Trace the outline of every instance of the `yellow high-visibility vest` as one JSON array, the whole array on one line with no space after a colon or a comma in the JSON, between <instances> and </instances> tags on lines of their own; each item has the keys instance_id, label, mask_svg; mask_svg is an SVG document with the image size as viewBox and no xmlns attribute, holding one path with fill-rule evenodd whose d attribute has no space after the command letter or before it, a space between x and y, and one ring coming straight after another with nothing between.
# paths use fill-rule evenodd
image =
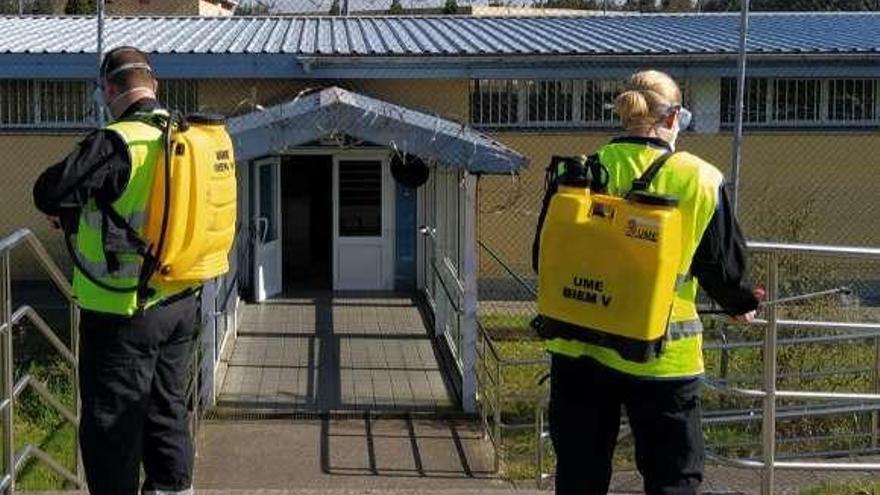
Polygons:
<instances>
[{"instance_id":1,"label":"yellow high-visibility vest","mask_svg":"<svg viewBox=\"0 0 880 495\"><path fill-rule=\"evenodd\" d=\"M700 375L704 370L702 351L702 326L696 310L697 281L688 275L691 262L718 204L719 189L723 181L723 175L712 165L691 154L679 152L669 159L650 185L648 192L678 197L682 229L679 275L682 279L674 298L665 349L659 358L643 363L624 360L615 350L575 340L557 339L548 340L546 346L549 352L573 357L590 357L608 367L632 375L657 378L673 378ZM666 149L635 141L620 140L604 146L598 153L601 162L609 172L607 194L624 195L631 185Z\"/></svg>"}]
</instances>

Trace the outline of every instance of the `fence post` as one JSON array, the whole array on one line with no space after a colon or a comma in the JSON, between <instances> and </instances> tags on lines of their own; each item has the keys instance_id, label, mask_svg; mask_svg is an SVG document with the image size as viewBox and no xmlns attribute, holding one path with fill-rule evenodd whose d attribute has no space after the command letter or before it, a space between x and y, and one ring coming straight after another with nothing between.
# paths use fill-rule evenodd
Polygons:
<instances>
[{"instance_id":1,"label":"fence post","mask_svg":"<svg viewBox=\"0 0 880 495\"><path fill-rule=\"evenodd\" d=\"M74 473L80 481L84 481L84 474L79 447L80 443L79 424L81 420L81 403L79 383L79 367L80 351L79 341L80 309L76 302L71 299L69 308L70 318L70 349L74 357L75 361L72 371L72 386L74 405L73 411L76 417L77 423L74 427Z\"/></svg>"},{"instance_id":2,"label":"fence post","mask_svg":"<svg viewBox=\"0 0 880 495\"><path fill-rule=\"evenodd\" d=\"M765 394L763 407L762 446L764 465L762 476L762 495L772 495L774 491L775 472L776 397L777 361L777 305L768 305L768 321L764 344L764 388ZM778 297L778 254L774 252L769 254L768 292L767 296L769 301L775 301Z\"/></svg>"},{"instance_id":3,"label":"fence post","mask_svg":"<svg viewBox=\"0 0 880 495\"><path fill-rule=\"evenodd\" d=\"M3 436L0 451L0 461L2 461L2 471L0 477L0 484L8 482L3 494L12 495L14 491L15 479L14 465L15 461L14 448L14 413L13 388L14 374L12 344L13 335L11 317L12 308L11 293L10 254L6 250L0 260L0 331L0 366L0 380L2 387L2 395L0 399L2 406L2 425Z\"/></svg>"}]
</instances>

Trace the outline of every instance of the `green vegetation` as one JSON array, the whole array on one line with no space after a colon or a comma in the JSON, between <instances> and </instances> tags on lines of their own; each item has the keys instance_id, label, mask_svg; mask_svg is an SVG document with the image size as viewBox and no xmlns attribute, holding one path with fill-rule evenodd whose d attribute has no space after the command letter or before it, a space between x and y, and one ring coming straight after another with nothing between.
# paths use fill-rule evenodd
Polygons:
<instances>
[{"instance_id":1,"label":"green vegetation","mask_svg":"<svg viewBox=\"0 0 880 495\"><path fill-rule=\"evenodd\" d=\"M33 445L46 452L72 472L75 465L75 428L69 424L40 397L31 390L25 390L15 410L15 427L16 453L27 445ZM47 386L50 392L61 401L64 406L72 410L74 406L70 369L56 361L44 363L33 362L25 369L18 372L26 372ZM17 487L22 490L38 490L67 489L73 487L60 476L33 458L24 468L18 478Z\"/></svg>"},{"instance_id":2,"label":"green vegetation","mask_svg":"<svg viewBox=\"0 0 880 495\"><path fill-rule=\"evenodd\" d=\"M459 7L457 1L458 0L446 0L443 7L442 13L448 15L453 15L458 14Z\"/></svg>"},{"instance_id":3,"label":"green vegetation","mask_svg":"<svg viewBox=\"0 0 880 495\"><path fill-rule=\"evenodd\" d=\"M827 482L818 487L803 491L800 495L875 495L880 494L880 481L861 480L843 483L831 483Z\"/></svg>"},{"instance_id":4,"label":"green vegetation","mask_svg":"<svg viewBox=\"0 0 880 495\"><path fill-rule=\"evenodd\" d=\"M68 0L64 9L64 13L68 15L95 15L96 11L96 4L94 0Z\"/></svg>"},{"instance_id":5,"label":"green vegetation","mask_svg":"<svg viewBox=\"0 0 880 495\"><path fill-rule=\"evenodd\" d=\"M484 376L486 396L482 400L491 406L500 401L501 423L508 425L533 425L538 402L548 396L548 382L538 383L548 370L540 361L546 357L542 343L528 326L531 316L522 312L499 311L495 312L484 311L480 318L481 325L491 337L501 361L519 364L501 366L501 386L493 385L489 377ZM824 391L872 392L874 385L869 368L875 364L875 341L868 339L861 341L780 345L778 354L779 388ZM780 454L871 447L871 423L874 419L869 412L778 421ZM712 320L707 325L707 343L721 341L748 343L752 345L725 352L710 349L705 352L707 376L716 381L726 378L728 385L760 389L763 366L762 328L748 329ZM760 420L742 423L706 425L707 445L715 452L731 457L752 457L760 455ZM501 449L503 475L514 480L531 480L537 476L535 435L534 428L503 430ZM783 313L783 317L852 321L877 321L877 310L864 308L842 310L832 301L813 301L808 305L791 307ZM722 410L760 411L760 402L706 389L703 406L707 412ZM780 330L780 340L796 339L831 335L829 330ZM618 449L616 455L618 468L631 467L632 447L627 438ZM486 357L480 373L495 374L496 361L490 352L482 352ZM553 455L548 438L544 450L545 471L552 471ZM780 410L804 404L780 401ZM796 293L804 287L791 287L785 293ZM800 274L809 273L804 267L799 267ZM875 493L854 491L829 493Z\"/></svg>"},{"instance_id":6,"label":"green vegetation","mask_svg":"<svg viewBox=\"0 0 880 495\"><path fill-rule=\"evenodd\" d=\"M388 10L388 14L393 15L404 15L405 11L400 1L401 0L392 0Z\"/></svg>"}]
</instances>

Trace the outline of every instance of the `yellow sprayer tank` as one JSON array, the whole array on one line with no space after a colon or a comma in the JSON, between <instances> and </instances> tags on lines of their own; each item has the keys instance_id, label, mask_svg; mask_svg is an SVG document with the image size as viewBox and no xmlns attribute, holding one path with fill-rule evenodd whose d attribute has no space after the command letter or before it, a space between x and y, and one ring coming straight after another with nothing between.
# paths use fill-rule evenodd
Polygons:
<instances>
[{"instance_id":1,"label":"yellow sprayer tank","mask_svg":"<svg viewBox=\"0 0 880 495\"><path fill-rule=\"evenodd\" d=\"M235 236L237 196L235 164L232 142L221 117L189 116L172 134L170 170L170 192L163 249L159 254L160 268L153 278L160 284L196 283L222 275L229 270L228 256ZM155 250L162 231L163 211L165 207L165 178L164 161L156 168L145 236Z\"/></svg>"},{"instance_id":2,"label":"yellow sprayer tank","mask_svg":"<svg viewBox=\"0 0 880 495\"><path fill-rule=\"evenodd\" d=\"M656 357L661 351L671 311L681 254L681 216L674 199L641 192L630 194L627 198L591 193L589 188L560 185L549 206L540 237L538 309L543 319L544 331L553 336L581 340L617 350L627 360L644 362Z\"/></svg>"}]
</instances>

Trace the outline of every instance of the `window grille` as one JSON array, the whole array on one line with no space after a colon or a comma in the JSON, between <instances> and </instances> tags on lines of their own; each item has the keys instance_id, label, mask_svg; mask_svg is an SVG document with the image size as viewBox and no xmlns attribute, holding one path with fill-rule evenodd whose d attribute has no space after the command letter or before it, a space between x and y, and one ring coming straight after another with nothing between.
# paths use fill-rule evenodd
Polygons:
<instances>
[{"instance_id":1,"label":"window grille","mask_svg":"<svg viewBox=\"0 0 880 495\"><path fill-rule=\"evenodd\" d=\"M775 79L747 79L744 121L749 126L789 127L836 127L876 125L880 119L880 101L877 96L880 79ZM735 124L736 79L726 78L721 81L721 124L729 126Z\"/></svg>"},{"instance_id":2,"label":"window grille","mask_svg":"<svg viewBox=\"0 0 880 495\"><path fill-rule=\"evenodd\" d=\"M614 102L616 97L622 88L622 83L615 81L594 81L584 81L584 89L581 100L582 104L581 114L585 122L602 123L616 125L618 121L618 117L614 111Z\"/></svg>"},{"instance_id":3,"label":"window grille","mask_svg":"<svg viewBox=\"0 0 880 495\"><path fill-rule=\"evenodd\" d=\"M514 125L518 122L519 82L515 80L476 80L471 82L471 122L477 125Z\"/></svg>"},{"instance_id":4,"label":"window grille","mask_svg":"<svg viewBox=\"0 0 880 495\"><path fill-rule=\"evenodd\" d=\"M773 102L773 120L777 122L818 122L821 118L821 109L822 88L821 81L817 80L793 79L778 79L774 81L773 90L774 97Z\"/></svg>"},{"instance_id":5,"label":"window grille","mask_svg":"<svg viewBox=\"0 0 880 495\"><path fill-rule=\"evenodd\" d=\"M59 80L1 80L0 85L0 127L9 128L23 128L44 127L49 128L82 127L90 124L92 100L90 92L91 85L85 81Z\"/></svg>"},{"instance_id":6,"label":"window grille","mask_svg":"<svg viewBox=\"0 0 880 495\"><path fill-rule=\"evenodd\" d=\"M829 81L830 96L828 100L828 116L830 120L835 121L858 123L868 123L876 121L878 117L878 101L877 97L878 81L867 79L838 79Z\"/></svg>"},{"instance_id":7,"label":"window grille","mask_svg":"<svg viewBox=\"0 0 880 495\"><path fill-rule=\"evenodd\" d=\"M198 81L194 80L180 80L172 79L170 80L160 80L158 86L158 92L157 96L164 107L185 114L193 113L199 111L198 92Z\"/></svg>"},{"instance_id":8,"label":"window grille","mask_svg":"<svg viewBox=\"0 0 880 495\"><path fill-rule=\"evenodd\" d=\"M528 81L527 86L527 106L528 110L527 119L529 123L569 122L573 122L574 98L573 81Z\"/></svg>"}]
</instances>

